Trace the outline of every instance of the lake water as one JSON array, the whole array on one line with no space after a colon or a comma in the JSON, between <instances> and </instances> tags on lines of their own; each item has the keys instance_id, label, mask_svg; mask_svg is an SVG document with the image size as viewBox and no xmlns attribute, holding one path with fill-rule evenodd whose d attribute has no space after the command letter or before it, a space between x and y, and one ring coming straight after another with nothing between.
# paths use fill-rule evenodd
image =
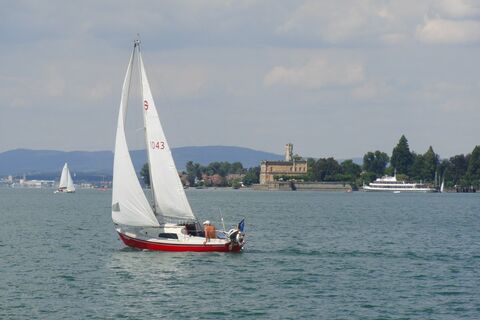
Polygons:
<instances>
[{"instance_id":1,"label":"lake water","mask_svg":"<svg viewBox=\"0 0 480 320\"><path fill-rule=\"evenodd\" d=\"M174 253L139 251L124 247L114 231L110 215L111 193L94 190L80 190L75 194L53 194L51 190L15 189L0 188L0 319L103 319L107 318L146 319L375 319L480 319L480 194L408 194L300 192L264 192L221 190L188 190L187 195L200 220L209 219L220 227L220 207L227 224L232 225L245 216L248 243L243 253Z\"/></svg>"}]
</instances>

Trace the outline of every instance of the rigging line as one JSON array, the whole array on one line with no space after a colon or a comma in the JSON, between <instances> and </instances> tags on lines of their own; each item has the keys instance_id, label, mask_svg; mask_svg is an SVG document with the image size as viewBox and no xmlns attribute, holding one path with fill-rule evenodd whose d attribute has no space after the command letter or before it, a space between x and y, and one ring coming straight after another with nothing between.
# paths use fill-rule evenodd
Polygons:
<instances>
[{"instance_id":1,"label":"rigging line","mask_svg":"<svg viewBox=\"0 0 480 320\"><path fill-rule=\"evenodd\" d=\"M223 227L223 231L227 231L226 230L224 222L224 219L222 211L220 207L218 207L219 213L220 211L221 220Z\"/></svg>"},{"instance_id":2,"label":"rigging line","mask_svg":"<svg viewBox=\"0 0 480 320\"><path fill-rule=\"evenodd\" d=\"M128 102L130 94L131 85L132 81L133 63L135 59L135 44L134 47L132 55L132 59L130 63L130 75L128 84L127 89L126 99L125 104L125 109L124 114L125 112L124 119L124 126L125 124L126 118L126 114L128 107Z\"/></svg>"},{"instance_id":3,"label":"rigging line","mask_svg":"<svg viewBox=\"0 0 480 320\"><path fill-rule=\"evenodd\" d=\"M146 114L145 110L142 111L143 115L145 132L145 136L147 152L147 156L149 168L150 183L150 187L152 194L153 206L153 210L155 215L160 214L160 212L157 212L157 207L159 210L159 206L156 199L153 180L149 144L147 134L146 118ZM136 47L138 51L138 58L137 58L140 80L140 85L142 93L141 95L142 101L141 106L143 106L145 97L144 96L144 87L143 78L145 71L143 65L143 60L141 56L140 47L140 42L139 39L136 43ZM146 73L145 76L146 78Z\"/></svg>"}]
</instances>

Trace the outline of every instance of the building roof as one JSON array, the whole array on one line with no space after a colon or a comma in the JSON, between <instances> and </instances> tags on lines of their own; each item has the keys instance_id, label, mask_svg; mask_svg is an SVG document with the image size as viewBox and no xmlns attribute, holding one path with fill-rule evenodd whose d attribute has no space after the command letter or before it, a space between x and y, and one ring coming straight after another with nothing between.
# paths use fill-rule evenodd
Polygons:
<instances>
[{"instance_id":1,"label":"building roof","mask_svg":"<svg viewBox=\"0 0 480 320\"><path fill-rule=\"evenodd\" d=\"M265 160L264 160L260 163L262 164L273 165L278 165L291 166L294 164L292 163L299 164L305 164L308 162L305 160L285 161L273 160L275 161Z\"/></svg>"}]
</instances>

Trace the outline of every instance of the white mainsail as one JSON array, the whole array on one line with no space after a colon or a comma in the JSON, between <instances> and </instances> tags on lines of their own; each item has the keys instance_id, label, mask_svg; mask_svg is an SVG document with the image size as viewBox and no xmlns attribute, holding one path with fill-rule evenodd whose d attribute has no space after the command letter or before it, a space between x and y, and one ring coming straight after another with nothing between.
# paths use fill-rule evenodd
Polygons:
<instances>
[{"instance_id":1,"label":"white mainsail","mask_svg":"<svg viewBox=\"0 0 480 320\"><path fill-rule=\"evenodd\" d=\"M63 168L62 171L59 184L59 189L62 189L67 188L68 180L68 178L69 172L67 163L65 163Z\"/></svg>"},{"instance_id":2,"label":"white mainsail","mask_svg":"<svg viewBox=\"0 0 480 320\"><path fill-rule=\"evenodd\" d=\"M188 201L183 186L181 182L168 144L164 133L161 124L155 105L141 55L139 50L139 58L142 87L145 132L150 172L150 178L153 194L155 211L162 223L168 220L196 220Z\"/></svg>"},{"instance_id":3,"label":"white mainsail","mask_svg":"<svg viewBox=\"0 0 480 320\"><path fill-rule=\"evenodd\" d=\"M134 48L127 70L122 89L122 94L118 118L114 158L114 163L112 193L112 219L115 223L133 226L160 226L144 194L139 182L129 153L125 132L125 119L127 108L130 85L132 67L136 49L138 45L136 42Z\"/></svg>"}]
</instances>

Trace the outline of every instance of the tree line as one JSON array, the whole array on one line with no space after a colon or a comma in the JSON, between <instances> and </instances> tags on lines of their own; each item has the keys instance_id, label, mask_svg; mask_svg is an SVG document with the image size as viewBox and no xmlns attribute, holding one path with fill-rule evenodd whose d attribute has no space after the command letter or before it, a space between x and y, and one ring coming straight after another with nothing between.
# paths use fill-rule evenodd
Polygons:
<instances>
[{"instance_id":1,"label":"tree line","mask_svg":"<svg viewBox=\"0 0 480 320\"><path fill-rule=\"evenodd\" d=\"M332 157L316 159L310 158L306 159L307 163L307 174L295 177L287 176L280 178L287 179L300 179L306 181L339 181L351 183L354 187L374 181L377 178L386 175L393 176L396 172L398 180L413 181L435 184L444 179L446 188L459 187L480 187L480 146L476 146L471 153L456 155L446 159L440 159L431 146L422 154L410 150L407 139L403 134L393 149L391 156L379 150L367 152L363 157L363 164L359 165L350 160L345 160L340 163ZM205 166L189 161L186 165L186 169L182 174L190 186L202 185L211 186L236 186L241 182L245 185L259 183L260 167L246 168L239 162L213 162ZM149 185L148 165L144 165L140 174L143 178L145 183ZM303 159L297 156L296 160Z\"/></svg>"},{"instance_id":2,"label":"tree line","mask_svg":"<svg viewBox=\"0 0 480 320\"><path fill-rule=\"evenodd\" d=\"M392 176L396 173L399 180L414 181L435 184L444 179L446 187L468 187L473 186L477 188L480 186L480 146L476 146L471 153L456 155L447 159L441 159L434 151L431 145L425 153L420 154L410 150L407 139L403 134L398 143L393 149L391 157L386 153L378 150L367 152L363 157L363 166L356 164L349 160L338 163L334 158L308 159L308 173L306 179L314 181L345 181L358 185L371 182L377 178L386 175Z\"/></svg>"},{"instance_id":3,"label":"tree line","mask_svg":"<svg viewBox=\"0 0 480 320\"><path fill-rule=\"evenodd\" d=\"M193 160L186 163L186 175L190 186L198 185L203 179L203 184L208 186L209 182L214 185L223 186L236 186L241 182L245 185L251 185L259 182L260 167L246 168L239 162L230 163L228 162L213 162L205 166L198 163L193 163ZM216 177L218 178L213 181L210 179L204 179L207 177ZM237 177L227 179L234 174Z\"/></svg>"},{"instance_id":4,"label":"tree line","mask_svg":"<svg viewBox=\"0 0 480 320\"><path fill-rule=\"evenodd\" d=\"M180 175L181 176L184 183L190 186L216 186L223 187L227 186L238 187L242 184L247 186L252 184L259 183L260 167L246 168L239 162L229 163L231 162L213 162L205 166L189 160L186 164L185 171L182 171ZM149 186L150 184L150 180L148 164L145 164L142 168L140 174L145 184Z\"/></svg>"}]
</instances>

